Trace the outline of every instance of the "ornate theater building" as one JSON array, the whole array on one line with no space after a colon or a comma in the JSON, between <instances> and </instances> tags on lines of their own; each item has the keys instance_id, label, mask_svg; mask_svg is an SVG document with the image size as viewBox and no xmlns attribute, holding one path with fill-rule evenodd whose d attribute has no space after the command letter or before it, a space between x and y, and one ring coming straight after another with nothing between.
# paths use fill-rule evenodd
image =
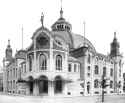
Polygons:
<instances>
[{"instance_id":1,"label":"ornate theater building","mask_svg":"<svg viewBox=\"0 0 125 103\"><path fill-rule=\"evenodd\" d=\"M102 75L104 75L107 80L106 82L109 86L104 89L105 94L123 93L123 70L122 66L123 62L122 60L123 58L119 50L120 46L115 33L114 32L114 37L113 41L110 46L111 46L110 54L106 55L97 52L95 48L91 42L86 38L80 35L76 34L72 32L72 25L68 22L67 22L63 16L63 12L62 7L60 11L60 16L58 20L51 26L51 31L43 25L44 15L41 16L41 27L34 32L32 36L32 41L31 45L27 48L22 50L17 51L13 57L12 54L12 49L9 40L7 47L5 51L5 58L3 59L4 75L4 92L9 93L20 94L24 95L45 96L78 96L97 95L101 94L101 85Z\"/></svg>"}]
</instances>

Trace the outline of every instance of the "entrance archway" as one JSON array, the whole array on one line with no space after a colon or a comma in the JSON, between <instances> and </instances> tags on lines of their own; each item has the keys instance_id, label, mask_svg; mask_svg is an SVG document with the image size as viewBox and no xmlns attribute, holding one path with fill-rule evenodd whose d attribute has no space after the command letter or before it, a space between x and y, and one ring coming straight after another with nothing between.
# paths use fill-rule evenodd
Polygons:
<instances>
[{"instance_id":1,"label":"entrance archway","mask_svg":"<svg viewBox=\"0 0 125 103\"><path fill-rule=\"evenodd\" d=\"M58 75L55 79L55 83L54 90L55 93L62 93L63 89L63 82L61 77L59 76Z\"/></svg>"},{"instance_id":2,"label":"entrance archway","mask_svg":"<svg viewBox=\"0 0 125 103\"><path fill-rule=\"evenodd\" d=\"M30 94L33 94L33 77L31 76L27 79L29 79L29 90Z\"/></svg>"},{"instance_id":3,"label":"entrance archway","mask_svg":"<svg viewBox=\"0 0 125 103\"><path fill-rule=\"evenodd\" d=\"M48 94L48 78L45 76L40 76L39 81L39 85L38 83L39 87L39 94Z\"/></svg>"}]
</instances>

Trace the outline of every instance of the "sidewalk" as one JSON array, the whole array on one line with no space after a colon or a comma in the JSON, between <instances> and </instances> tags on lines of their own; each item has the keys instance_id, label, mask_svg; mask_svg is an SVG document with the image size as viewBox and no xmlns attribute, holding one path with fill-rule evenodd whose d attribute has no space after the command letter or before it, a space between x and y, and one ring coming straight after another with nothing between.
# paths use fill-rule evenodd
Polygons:
<instances>
[{"instance_id":1,"label":"sidewalk","mask_svg":"<svg viewBox=\"0 0 125 103\"><path fill-rule=\"evenodd\" d=\"M7 95L4 94L0 95L0 103L101 103L98 101L101 100L102 99L98 96L89 96L73 97L44 97L40 96L42 97L38 96L27 96L11 95ZM111 95L109 96L105 96L105 103L125 103L125 94L124 96L120 95ZM99 98L99 100L97 99Z\"/></svg>"}]
</instances>

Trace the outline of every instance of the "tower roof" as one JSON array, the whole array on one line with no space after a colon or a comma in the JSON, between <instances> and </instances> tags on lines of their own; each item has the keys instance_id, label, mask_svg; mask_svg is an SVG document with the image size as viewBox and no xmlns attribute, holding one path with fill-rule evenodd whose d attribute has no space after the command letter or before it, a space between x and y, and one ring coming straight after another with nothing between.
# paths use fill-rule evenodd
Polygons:
<instances>
[{"instance_id":1,"label":"tower roof","mask_svg":"<svg viewBox=\"0 0 125 103\"><path fill-rule=\"evenodd\" d=\"M112 47L114 44L114 46L118 46L119 48L119 43L116 36L116 32L114 32L114 38L112 44L111 42Z\"/></svg>"},{"instance_id":2,"label":"tower roof","mask_svg":"<svg viewBox=\"0 0 125 103\"><path fill-rule=\"evenodd\" d=\"M116 56L120 54L119 50L120 46L116 36L116 32L114 32L114 38L112 43L111 44L111 48L110 55L112 56Z\"/></svg>"},{"instance_id":3,"label":"tower roof","mask_svg":"<svg viewBox=\"0 0 125 103\"><path fill-rule=\"evenodd\" d=\"M6 50L10 49L11 51L12 49L10 44L10 40L8 38L8 44Z\"/></svg>"},{"instance_id":4,"label":"tower roof","mask_svg":"<svg viewBox=\"0 0 125 103\"><path fill-rule=\"evenodd\" d=\"M61 4L60 15L60 16L58 20L53 24L51 28L52 28L53 31L69 31L70 32L72 28L71 24L65 20L65 18L63 16L63 11L62 6Z\"/></svg>"}]
</instances>

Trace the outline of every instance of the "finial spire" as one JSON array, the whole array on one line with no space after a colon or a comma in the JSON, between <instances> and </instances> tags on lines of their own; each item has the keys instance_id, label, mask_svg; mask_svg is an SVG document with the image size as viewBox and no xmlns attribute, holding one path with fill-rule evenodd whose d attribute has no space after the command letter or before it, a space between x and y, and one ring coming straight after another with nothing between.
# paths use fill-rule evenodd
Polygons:
<instances>
[{"instance_id":1,"label":"finial spire","mask_svg":"<svg viewBox=\"0 0 125 103\"><path fill-rule=\"evenodd\" d=\"M8 45L10 45L10 39L8 39Z\"/></svg>"},{"instance_id":2,"label":"finial spire","mask_svg":"<svg viewBox=\"0 0 125 103\"><path fill-rule=\"evenodd\" d=\"M41 22L43 28L44 15L42 11L41 18Z\"/></svg>"},{"instance_id":3,"label":"finial spire","mask_svg":"<svg viewBox=\"0 0 125 103\"><path fill-rule=\"evenodd\" d=\"M8 39L8 48L10 48L10 39Z\"/></svg>"},{"instance_id":4,"label":"finial spire","mask_svg":"<svg viewBox=\"0 0 125 103\"><path fill-rule=\"evenodd\" d=\"M116 38L116 32L114 32L114 38Z\"/></svg>"},{"instance_id":5,"label":"finial spire","mask_svg":"<svg viewBox=\"0 0 125 103\"><path fill-rule=\"evenodd\" d=\"M62 5L62 0L61 1L61 7L60 14L60 18L63 18L63 14Z\"/></svg>"},{"instance_id":6,"label":"finial spire","mask_svg":"<svg viewBox=\"0 0 125 103\"><path fill-rule=\"evenodd\" d=\"M23 48L23 24L22 26L22 50Z\"/></svg>"},{"instance_id":7,"label":"finial spire","mask_svg":"<svg viewBox=\"0 0 125 103\"><path fill-rule=\"evenodd\" d=\"M85 45L85 20L84 22L84 47Z\"/></svg>"}]
</instances>

